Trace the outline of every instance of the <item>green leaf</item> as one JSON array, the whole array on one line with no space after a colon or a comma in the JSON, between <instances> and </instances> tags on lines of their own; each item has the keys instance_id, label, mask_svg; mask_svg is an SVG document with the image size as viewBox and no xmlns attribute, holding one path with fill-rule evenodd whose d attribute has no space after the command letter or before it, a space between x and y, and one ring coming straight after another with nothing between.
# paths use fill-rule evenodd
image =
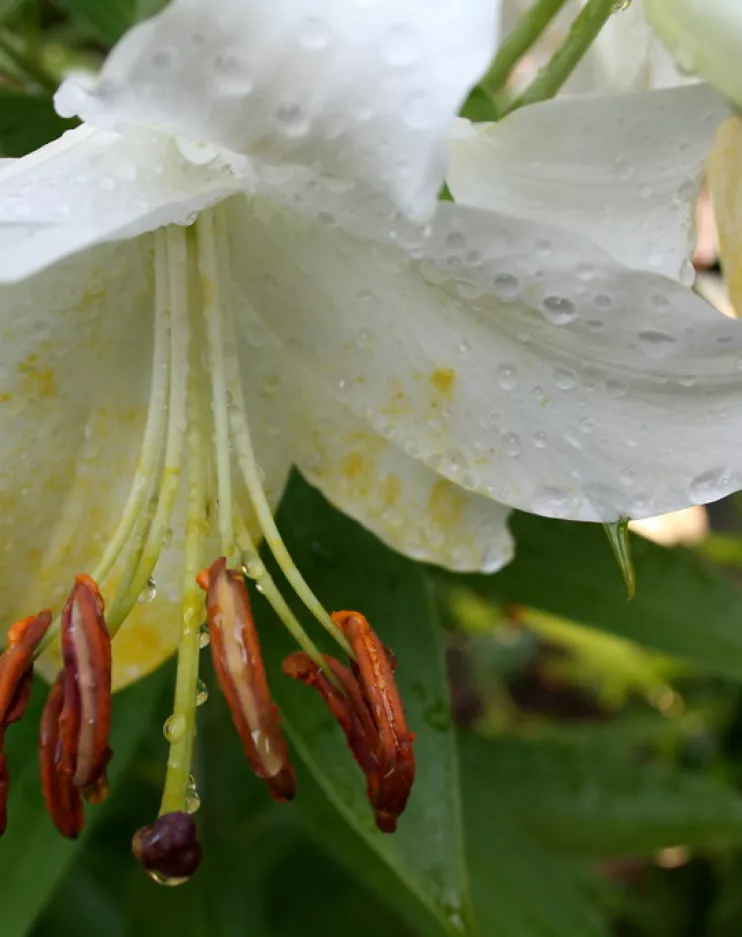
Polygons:
<instances>
[{"instance_id":1,"label":"green leaf","mask_svg":"<svg viewBox=\"0 0 742 937\"><path fill-rule=\"evenodd\" d=\"M66 840L57 833L46 814L40 789L37 759L38 723L45 696L43 683L37 680L32 704L21 723L8 731L6 747L11 778L8 828L0 846L0 902L3 937L24 937L97 824L111 808L119 792L119 782L143 735L151 728L155 710L163 689L163 678L157 674L114 697L112 747L114 754L110 769L111 791L109 800L103 807L87 809L84 835L77 841Z\"/></svg>"},{"instance_id":2,"label":"green leaf","mask_svg":"<svg viewBox=\"0 0 742 937\"><path fill-rule=\"evenodd\" d=\"M19 157L57 138L67 129L75 125L75 121L63 119L55 112L51 96L45 95L31 95L0 87L0 155L8 157Z\"/></svg>"},{"instance_id":3,"label":"green leaf","mask_svg":"<svg viewBox=\"0 0 742 937\"><path fill-rule=\"evenodd\" d=\"M135 23L138 15L138 5L137 0L57 0L59 6L66 10L81 23L90 29L96 37L108 44L113 44Z\"/></svg>"},{"instance_id":4,"label":"green leaf","mask_svg":"<svg viewBox=\"0 0 742 937\"><path fill-rule=\"evenodd\" d=\"M589 905L568 865L561 859L549 854L513 822L487 780L468 772L463 776L466 808L466 830L472 891L480 932L487 937L607 937L607 929Z\"/></svg>"},{"instance_id":5,"label":"green leaf","mask_svg":"<svg viewBox=\"0 0 742 937\"><path fill-rule=\"evenodd\" d=\"M291 739L325 793L345 819L388 864L408 887L453 933L463 932L469 912L461 826L458 763L438 626L422 568L385 548L378 540L332 508L297 476L293 480L279 512L278 522L292 556L324 604L330 609L355 608L363 612L394 652L398 661L397 679L415 741L417 776L409 805L394 836L377 832L365 794L365 781L342 739L342 734L315 692L280 675L281 659L296 647L263 601L254 603L273 693L280 707Z\"/></svg>"},{"instance_id":6,"label":"green leaf","mask_svg":"<svg viewBox=\"0 0 742 937\"><path fill-rule=\"evenodd\" d=\"M608 740L587 745L505 738L486 740L468 735L462 739L462 755L467 781L478 785L540 841L562 852L588 856L612 856L625 853L652 854L660 849L681 844L693 847L742 842L742 799L735 790L708 776L682 771L660 763L643 763Z\"/></svg>"},{"instance_id":7,"label":"green leaf","mask_svg":"<svg viewBox=\"0 0 742 937\"><path fill-rule=\"evenodd\" d=\"M637 536L631 539L637 579L637 597L628 602L621 573L608 546L601 526L550 520L516 512L510 525L517 543L516 560L496 575L446 576L449 581L474 588L479 594L503 602L527 605L623 637L692 662L698 668L742 678L742 589L688 550L663 548Z\"/></svg>"}]
</instances>

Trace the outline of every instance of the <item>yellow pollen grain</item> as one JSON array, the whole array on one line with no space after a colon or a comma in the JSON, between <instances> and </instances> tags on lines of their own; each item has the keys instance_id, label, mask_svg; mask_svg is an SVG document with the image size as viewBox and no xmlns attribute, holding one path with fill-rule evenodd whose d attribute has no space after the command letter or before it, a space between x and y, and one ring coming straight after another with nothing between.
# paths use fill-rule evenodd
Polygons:
<instances>
[{"instance_id":1,"label":"yellow pollen grain","mask_svg":"<svg viewBox=\"0 0 742 937\"><path fill-rule=\"evenodd\" d=\"M456 373L454 369L448 368L438 368L433 371L430 377L431 382L438 392L446 396L450 396L454 387L456 379Z\"/></svg>"}]
</instances>

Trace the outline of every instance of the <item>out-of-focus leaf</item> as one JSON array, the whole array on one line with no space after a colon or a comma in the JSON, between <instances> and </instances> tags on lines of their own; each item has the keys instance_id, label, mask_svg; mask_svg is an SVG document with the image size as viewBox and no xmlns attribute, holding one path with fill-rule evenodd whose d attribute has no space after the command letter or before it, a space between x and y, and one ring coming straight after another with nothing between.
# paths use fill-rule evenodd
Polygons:
<instances>
[{"instance_id":1,"label":"out-of-focus leaf","mask_svg":"<svg viewBox=\"0 0 742 937\"><path fill-rule=\"evenodd\" d=\"M23 6L28 4L30 0L0 0L0 25L4 24Z\"/></svg>"},{"instance_id":2,"label":"out-of-focus leaf","mask_svg":"<svg viewBox=\"0 0 742 937\"><path fill-rule=\"evenodd\" d=\"M480 933L485 937L607 937L607 930L590 907L564 860L548 853L510 818L499 802L497 793L479 777L468 771L464 776L466 831L472 892Z\"/></svg>"},{"instance_id":3,"label":"out-of-focus leaf","mask_svg":"<svg viewBox=\"0 0 742 937\"><path fill-rule=\"evenodd\" d=\"M155 675L114 697L111 747L115 753L110 768L111 792L109 800L104 806L87 808L84 835L77 841L66 840L57 833L46 813L40 789L37 758L38 723L45 695L41 681L37 681L32 705L21 723L8 731L6 745L11 776L8 829L0 844L0 900L2 937L23 937L28 931L99 821L104 818L118 794L120 780L143 735L151 728L155 711L163 690L162 674Z\"/></svg>"},{"instance_id":4,"label":"out-of-focus leaf","mask_svg":"<svg viewBox=\"0 0 742 937\"><path fill-rule=\"evenodd\" d=\"M60 136L65 130L75 125L75 121L63 119L55 112L51 96L45 95L32 95L0 87L0 156L11 157L20 157Z\"/></svg>"},{"instance_id":5,"label":"out-of-focus leaf","mask_svg":"<svg viewBox=\"0 0 742 937\"><path fill-rule=\"evenodd\" d=\"M665 847L680 845L696 846L742 842L742 798L731 788L707 776L674 769L664 764L643 763L605 741L582 745L555 742L508 739L484 740L471 735L462 738L462 756L467 781L480 786L539 841L574 855L611 856L623 853L651 854Z\"/></svg>"},{"instance_id":6,"label":"out-of-focus leaf","mask_svg":"<svg viewBox=\"0 0 742 937\"><path fill-rule=\"evenodd\" d=\"M264 602L254 602L273 691L296 748L331 801L349 823L388 864L412 892L452 931L469 917L466 876L461 830L458 764L437 620L427 590L424 570L384 547L379 541L334 509L296 476L284 500L277 520L295 561L328 609L355 608L364 613L397 657L397 679L415 741L417 776L410 802L393 837L377 832L365 794L365 781L348 751L338 727L315 692L280 675L281 659L296 648ZM310 629L318 629L304 616Z\"/></svg>"},{"instance_id":7,"label":"out-of-focus leaf","mask_svg":"<svg viewBox=\"0 0 742 937\"><path fill-rule=\"evenodd\" d=\"M495 576L446 576L450 582L471 587L480 594L502 602L531 606L588 626L598 628L692 662L697 667L740 678L742 673L742 589L689 551L679 548L663 548L637 536L631 539L637 577L637 596L628 602L622 577L600 526L556 521L518 513L510 524L517 543L516 560Z\"/></svg>"},{"instance_id":8,"label":"out-of-focus leaf","mask_svg":"<svg viewBox=\"0 0 742 937\"><path fill-rule=\"evenodd\" d=\"M59 6L65 9L75 18L90 29L95 36L105 43L113 45L136 21L138 14L138 0L57 0Z\"/></svg>"}]
</instances>

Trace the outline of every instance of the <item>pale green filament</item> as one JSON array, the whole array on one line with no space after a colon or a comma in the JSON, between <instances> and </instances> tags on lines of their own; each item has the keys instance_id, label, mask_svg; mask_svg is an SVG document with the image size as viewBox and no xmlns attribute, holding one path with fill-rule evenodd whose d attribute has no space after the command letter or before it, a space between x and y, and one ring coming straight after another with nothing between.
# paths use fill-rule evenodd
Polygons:
<instances>
[{"instance_id":1,"label":"pale green filament","mask_svg":"<svg viewBox=\"0 0 742 937\"><path fill-rule=\"evenodd\" d=\"M198 255L202 300L208 350L208 360L212 391L212 414L214 426L214 441L218 496L218 511L221 551L229 563L234 562L234 549L233 508L227 391L226 386L224 357L223 310L216 245L214 216L212 211L203 211L197 222Z\"/></svg>"},{"instance_id":2,"label":"pale green filament","mask_svg":"<svg viewBox=\"0 0 742 937\"><path fill-rule=\"evenodd\" d=\"M206 477L203 446L205 442L199 409L198 374L194 367L189 384L189 395L187 445L188 484L182 609L182 633L178 651L176 683L173 714L168 721L171 729L168 735L170 746L165 782L159 815L177 811L186 812L195 737L200 647L199 642L200 628L203 615L203 594L195 579L202 564L202 552L205 529Z\"/></svg>"},{"instance_id":3,"label":"pale green filament","mask_svg":"<svg viewBox=\"0 0 742 937\"><path fill-rule=\"evenodd\" d=\"M334 623L297 568L280 535L264 490L252 443L236 358L231 354L225 358L227 389L231 401L228 411L230 425L239 467L259 526L280 568L300 599L319 622L348 653L352 654L350 647L341 629ZM223 223L216 225L217 254L223 276L229 268L228 246ZM231 305L227 304L225 311L224 333L230 347L237 348Z\"/></svg>"},{"instance_id":4,"label":"pale green filament","mask_svg":"<svg viewBox=\"0 0 742 937\"><path fill-rule=\"evenodd\" d=\"M164 544L167 540L174 506L180 485L181 467L187 424L187 406L189 363L188 254L186 234L183 228L172 226L166 229L167 243L168 285L171 327L170 333L171 373L168 407L168 424L164 464L159 482L154 478L156 487L135 536L135 541L115 597L109 607L107 618L110 633L114 634L128 616L153 573Z\"/></svg>"}]
</instances>

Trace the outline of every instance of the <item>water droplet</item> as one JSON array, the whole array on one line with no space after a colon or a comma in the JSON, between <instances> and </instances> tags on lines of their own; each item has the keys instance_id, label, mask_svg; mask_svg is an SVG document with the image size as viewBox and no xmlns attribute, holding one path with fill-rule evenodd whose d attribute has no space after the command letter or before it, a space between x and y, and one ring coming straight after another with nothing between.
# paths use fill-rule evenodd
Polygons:
<instances>
[{"instance_id":1,"label":"water droplet","mask_svg":"<svg viewBox=\"0 0 742 937\"><path fill-rule=\"evenodd\" d=\"M419 56L420 50L419 41L416 35L408 25L397 25L390 29L382 41L382 54L387 62L394 67L403 68L412 65Z\"/></svg>"},{"instance_id":2,"label":"water droplet","mask_svg":"<svg viewBox=\"0 0 742 937\"><path fill-rule=\"evenodd\" d=\"M274 395L281 385L282 379L280 374L273 372L265 375L260 383L264 394L268 396Z\"/></svg>"},{"instance_id":3,"label":"water droplet","mask_svg":"<svg viewBox=\"0 0 742 937\"><path fill-rule=\"evenodd\" d=\"M622 381L615 379L610 379L606 381L606 388L607 392L611 397L618 398L622 397L627 393L628 389L627 385Z\"/></svg>"},{"instance_id":4,"label":"water droplet","mask_svg":"<svg viewBox=\"0 0 742 937\"><path fill-rule=\"evenodd\" d=\"M167 549L171 545L173 537L173 533L172 528L168 527L165 531L161 539L161 545L163 549Z\"/></svg>"},{"instance_id":5,"label":"water droplet","mask_svg":"<svg viewBox=\"0 0 742 937\"><path fill-rule=\"evenodd\" d=\"M153 577L149 577L145 587L140 594L137 600L139 604L146 604L151 602L155 599L157 592L156 582Z\"/></svg>"},{"instance_id":6,"label":"water droplet","mask_svg":"<svg viewBox=\"0 0 742 937\"><path fill-rule=\"evenodd\" d=\"M640 347L643 353L650 357L657 358L663 357L668 354L676 343L676 339L672 336L666 333L654 330L646 330L639 333L639 341Z\"/></svg>"},{"instance_id":7,"label":"water droplet","mask_svg":"<svg viewBox=\"0 0 742 937\"><path fill-rule=\"evenodd\" d=\"M612 13L619 13L624 11L628 9L631 4L632 0L613 0L612 9Z\"/></svg>"},{"instance_id":8,"label":"water droplet","mask_svg":"<svg viewBox=\"0 0 742 937\"><path fill-rule=\"evenodd\" d=\"M507 273L499 273L493 279L493 285L498 295L502 298L511 298L517 295L520 285L518 278L511 274Z\"/></svg>"},{"instance_id":9,"label":"water droplet","mask_svg":"<svg viewBox=\"0 0 742 937\"><path fill-rule=\"evenodd\" d=\"M196 706L202 706L208 700L209 692L207 687L203 680L199 678L196 687Z\"/></svg>"},{"instance_id":10,"label":"water droplet","mask_svg":"<svg viewBox=\"0 0 742 937\"><path fill-rule=\"evenodd\" d=\"M309 17L300 25L299 36L299 42L305 49L312 50L319 50L324 48L328 45L330 38L330 33L327 24L320 17Z\"/></svg>"},{"instance_id":11,"label":"water droplet","mask_svg":"<svg viewBox=\"0 0 742 937\"><path fill-rule=\"evenodd\" d=\"M548 444L548 440L546 435L543 431L539 431L534 434L533 438L533 442L535 447L541 449L545 449Z\"/></svg>"},{"instance_id":12,"label":"water droplet","mask_svg":"<svg viewBox=\"0 0 742 937\"><path fill-rule=\"evenodd\" d=\"M534 243L535 252L540 257L545 257L549 256L552 250L552 243L550 240L543 238L537 238Z\"/></svg>"},{"instance_id":13,"label":"water droplet","mask_svg":"<svg viewBox=\"0 0 742 937\"><path fill-rule=\"evenodd\" d=\"M577 377L574 372L566 368L559 367L554 370L554 382L557 387L562 390L569 390L575 387L577 383Z\"/></svg>"},{"instance_id":14,"label":"water droplet","mask_svg":"<svg viewBox=\"0 0 742 937\"><path fill-rule=\"evenodd\" d=\"M595 269L593 265L588 263L579 263L576 268L576 274L579 279L586 282L592 280L595 274Z\"/></svg>"},{"instance_id":15,"label":"water droplet","mask_svg":"<svg viewBox=\"0 0 742 937\"><path fill-rule=\"evenodd\" d=\"M595 427L595 423L593 419L586 417L581 417L578 425L581 432L585 434L590 434L594 431Z\"/></svg>"},{"instance_id":16,"label":"water droplet","mask_svg":"<svg viewBox=\"0 0 742 937\"><path fill-rule=\"evenodd\" d=\"M518 385L518 378L517 371L512 365L504 364L496 369L496 375L499 385L503 390L510 391L514 390Z\"/></svg>"},{"instance_id":17,"label":"water droplet","mask_svg":"<svg viewBox=\"0 0 742 937\"><path fill-rule=\"evenodd\" d=\"M298 137L305 135L309 128L309 118L299 104L285 102L277 107L275 117L282 130L287 136Z\"/></svg>"},{"instance_id":18,"label":"water droplet","mask_svg":"<svg viewBox=\"0 0 742 937\"><path fill-rule=\"evenodd\" d=\"M502 436L502 442L505 453L509 456L514 458L520 455L521 451L521 441L519 436L514 433L507 433Z\"/></svg>"},{"instance_id":19,"label":"water droplet","mask_svg":"<svg viewBox=\"0 0 742 937\"><path fill-rule=\"evenodd\" d=\"M146 870L147 873L152 880L163 887L175 887L185 883L189 880L187 877L180 877L182 878L166 876L153 870Z\"/></svg>"},{"instance_id":20,"label":"water droplet","mask_svg":"<svg viewBox=\"0 0 742 937\"><path fill-rule=\"evenodd\" d=\"M262 561L258 555L254 553L244 553L242 560L242 566L243 574L248 578L256 580L262 577L265 573L265 567Z\"/></svg>"},{"instance_id":21,"label":"water droplet","mask_svg":"<svg viewBox=\"0 0 742 937\"><path fill-rule=\"evenodd\" d=\"M713 469L700 474L693 478L690 484L689 489L691 500L696 504L702 504L716 500L726 495L732 486L732 480L728 471L721 469Z\"/></svg>"},{"instance_id":22,"label":"water droplet","mask_svg":"<svg viewBox=\"0 0 742 937\"><path fill-rule=\"evenodd\" d=\"M607 523L603 525L613 551L622 573L626 587L629 600L635 596L636 587L635 572L631 552L631 547L628 524L630 520L626 517L622 517L618 521Z\"/></svg>"},{"instance_id":23,"label":"water droplet","mask_svg":"<svg viewBox=\"0 0 742 937\"><path fill-rule=\"evenodd\" d=\"M461 231L451 231L446 237L445 242L447 247L452 250L460 251L465 249L467 245L466 237Z\"/></svg>"},{"instance_id":24,"label":"water droplet","mask_svg":"<svg viewBox=\"0 0 742 937\"><path fill-rule=\"evenodd\" d=\"M574 305L568 298L554 295L545 297L542 303L541 309L545 319L554 325L560 326L568 324L574 320L576 313Z\"/></svg>"},{"instance_id":25,"label":"water droplet","mask_svg":"<svg viewBox=\"0 0 742 937\"><path fill-rule=\"evenodd\" d=\"M186 721L184 715L172 714L165 722L163 728L164 737L169 742L177 742L183 738L186 728Z\"/></svg>"},{"instance_id":26,"label":"water droplet","mask_svg":"<svg viewBox=\"0 0 742 937\"><path fill-rule=\"evenodd\" d=\"M210 645L211 639L210 633L208 629L208 626L205 622L201 627L199 633L199 648L204 649Z\"/></svg>"},{"instance_id":27,"label":"water droplet","mask_svg":"<svg viewBox=\"0 0 742 937\"><path fill-rule=\"evenodd\" d=\"M201 806L201 799L197 789L195 778L193 774L189 774L188 785L185 800L186 813L191 814L195 814Z\"/></svg>"}]
</instances>

